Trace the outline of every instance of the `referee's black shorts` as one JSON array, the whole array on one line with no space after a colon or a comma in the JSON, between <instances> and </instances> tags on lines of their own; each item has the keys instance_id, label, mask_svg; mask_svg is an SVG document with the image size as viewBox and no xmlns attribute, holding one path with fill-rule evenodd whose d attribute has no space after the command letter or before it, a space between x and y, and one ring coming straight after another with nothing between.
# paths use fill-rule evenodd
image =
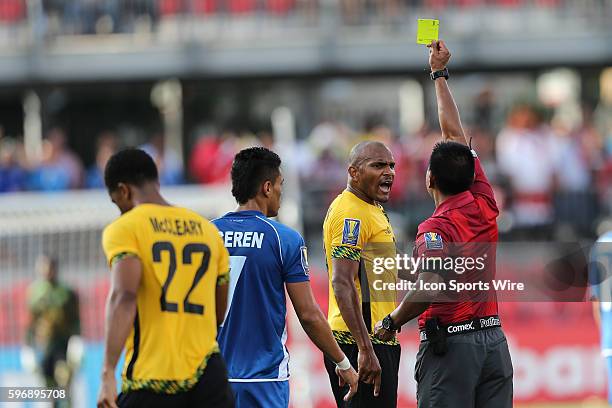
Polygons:
<instances>
[{"instance_id":1,"label":"referee's black shorts","mask_svg":"<svg viewBox=\"0 0 612 408\"><path fill-rule=\"evenodd\" d=\"M513 369L506 339L501 328L497 327L447 337L447 353L441 356L434 354L429 342L421 342L415 369L415 379L417 383L417 408L443 407L464 408L512 408L513 388Z\"/></svg>"},{"instance_id":2,"label":"referee's black shorts","mask_svg":"<svg viewBox=\"0 0 612 408\"><path fill-rule=\"evenodd\" d=\"M373 347L382 370L380 392L378 397L373 396L374 389L373 385L360 382L357 394L348 402L342 401L349 389L348 384L341 388L339 385L339 380L335 372L335 363L325 357L325 366L328 373L337 407L356 408L397 408L397 400L398 375L401 351L400 345L390 345L374 344ZM358 369L358 347L354 344L339 344L340 347L346 355L355 369Z\"/></svg>"},{"instance_id":3,"label":"referee's black shorts","mask_svg":"<svg viewBox=\"0 0 612 408\"><path fill-rule=\"evenodd\" d=\"M117 401L117 405L121 408L134 408L138 407L155 408L199 407L222 408L234 408L234 396L228 382L226 366L220 354L216 353L209 358L204 372L194 387L188 391L175 394L161 394L146 390L142 390L132 391L120 394Z\"/></svg>"}]
</instances>

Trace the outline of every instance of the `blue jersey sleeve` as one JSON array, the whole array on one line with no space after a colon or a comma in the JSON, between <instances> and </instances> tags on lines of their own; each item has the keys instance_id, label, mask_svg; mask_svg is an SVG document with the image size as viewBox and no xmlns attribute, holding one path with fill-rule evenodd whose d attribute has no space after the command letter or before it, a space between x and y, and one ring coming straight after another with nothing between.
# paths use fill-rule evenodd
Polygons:
<instances>
[{"instance_id":1,"label":"blue jersey sleeve","mask_svg":"<svg viewBox=\"0 0 612 408\"><path fill-rule=\"evenodd\" d=\"M289 231L289 233L283 235L283 262L282 273L283 281L287 283L295 283L309 281L309 272L307 248L303 239L296 231Z\"/></svg>"}]
</instances>

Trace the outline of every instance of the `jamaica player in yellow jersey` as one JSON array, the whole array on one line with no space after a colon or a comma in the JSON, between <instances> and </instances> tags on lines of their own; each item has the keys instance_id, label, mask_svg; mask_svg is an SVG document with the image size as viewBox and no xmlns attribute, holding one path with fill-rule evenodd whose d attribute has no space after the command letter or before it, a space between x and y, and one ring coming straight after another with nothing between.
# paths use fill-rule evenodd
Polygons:
<instances>
[{"instance_id":1,"label":"jamaica player in yellow jersey","mask_svg":"<svg viewBox=\"0 0 612 408\"><path fill-rule=\"evenodd\" d=\"M344 403L342 397L346 390L338 386L338 378L335 373L335 365L326 359L325 363L338 407L374 407L379 408L396 407L400 347L395 337L385 343L373 337L374 324L395 309L395 293L376 291L375 279L386 283L396 282L397 276L396 271L387 271L381 275L373 274L371 266L373 257L395 257L395 239L389 220L380 204L388 200L395 173L393 156L384 144L377 142L361 142L352 149L349 159L347 188L331 204L323 225L323 237L330 282L328 320L336 340L353 365L357 367L360 381L358 391L351 401Z\"/></svg>"},{"instance_id":2,"label":"jamaica player in yellow jersey","mask_svg":"<svg viewBox=\"0 0 612 408\"><path fill-rule=\"evenodd\" d=\"M97 407L233 407L234 401L227 379L226 369L216 341L217 329L225 314L228 286L229 256L214 225L193 211L169 205L160 194L157 169L151 157L141 150L127 149L112 156L105 169L105 183L112 199L123 215L105 228L103 235L104 250L111 268L111 287L106 308L105 347L101 387ZM117 399L116 382L114 376L115 366L125 345L126 358L122 376L122 392Z\"/></svg>"}]
</instances>

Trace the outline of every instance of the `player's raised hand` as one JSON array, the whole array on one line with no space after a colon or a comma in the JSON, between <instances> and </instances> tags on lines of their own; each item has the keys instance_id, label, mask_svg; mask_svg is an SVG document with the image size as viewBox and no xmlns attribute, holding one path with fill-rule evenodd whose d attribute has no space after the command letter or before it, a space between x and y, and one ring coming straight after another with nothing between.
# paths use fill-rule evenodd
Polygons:
<instances>
[{"instance_id":1,"label":"player's raised hand","mask_svg":"<svg viewBox=\"0 0 612 408\"><path fill-rule=\"evenodd\" d=\"M426 46L429 48L429 64L431 68L432 72L443 70L447 65L450 59L451 54L444 41L440 40L435 40Z\"/></svg>"},{"instance_id":2,"label":"player's raised hand","mask_svg":"<svg viewBox=\"0 0 612 408\"><path fill-rule=\"evenodd\" d=\"M117 397L117 386L113 370L103 374L102 382L99 393L98 398L97 404L97 408L118 408L116 403Z\"/></svg>"},{"instance_id":3,"label":"player's raised hand","mask_svg":"<svg viewBox=\"0 0 612 408\"><path fill-rule=\"evenodd\" d=\"M344 401L350 400L356 393L358 389L359 376L352 366L346 370L342 370L336 366L335 372L339 378L339 386L342 387L346 384L350 385L349 386L349 392L343 397Z\"/></svg>"},{"instance_id":4,"label":"player's raised hand","mask_svg":"<svg viewBox=\"0 0 612 408\"><path fill-rule=\"evenodd\" d=\"M377 357L372 348L364 350L359 350L358 357L358 370L359 380L365 383L372 384L374 385L374 396L379 396L381 377L381 368Z\"/></svg>"}]
</instances>

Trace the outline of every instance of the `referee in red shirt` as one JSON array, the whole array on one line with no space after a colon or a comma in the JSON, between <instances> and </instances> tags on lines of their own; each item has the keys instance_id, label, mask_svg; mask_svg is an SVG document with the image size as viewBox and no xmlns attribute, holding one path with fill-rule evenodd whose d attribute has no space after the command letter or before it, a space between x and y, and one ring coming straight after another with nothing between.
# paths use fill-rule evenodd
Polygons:
<instances>
[{"instance_id":1,"label":"referee in red shirt","mask_svg":"<svg viewBox=\"0 0 612 408\"><path fill-rule=\"evenodd\" d=\"M456 295L449 301L448 294L422 290L411 291L393 312L375 326L375 335L382 340L388 339L405 323L418 317L421 342L415 370L418 407L489 408L512 408L513 369L506 339L501 327L494 289L480 289L469 296ZM426 179L427 189L437 206L432 216L419 225L413 256L434 259L456 255L458 249L467 255L475 257L484 253L488 264L482 273L451 271L452 278L464 283L482 282L487 274L489 278L495 274L495 244L498 239L497 218L498 210L492 189L474 151L469 147L461 125L458 111L447 84L448 74L446 67L451 55L443 41L434 41L430 46L431 79L435 81L439 119L444 140L435 146L431 155ZM445 277L435 268L424 267L419 270L418 279L422 282L444 282Z\"/></svg>"}]
</instances>

